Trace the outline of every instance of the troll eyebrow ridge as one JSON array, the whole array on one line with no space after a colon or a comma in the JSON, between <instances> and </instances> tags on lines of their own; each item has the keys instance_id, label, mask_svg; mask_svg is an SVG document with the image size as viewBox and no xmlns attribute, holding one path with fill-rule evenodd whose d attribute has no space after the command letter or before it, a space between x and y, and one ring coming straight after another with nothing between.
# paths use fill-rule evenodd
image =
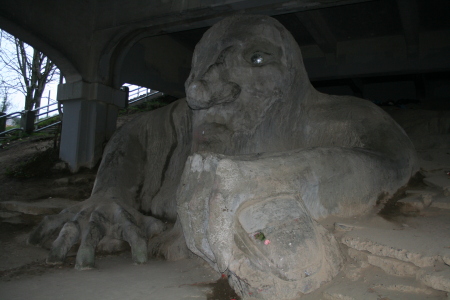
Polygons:
<instances>
[{"instance_id":1,"label":"troll eyebrow ridge","mask_svg":"<svg viewBox=\"0 0 450 300\"><path fill-rule=\"evenodd\" d=\"M227 47L221 51L217 58L215 63L218 64L220 64L224 62L226 57L227 56L229 52L235 48L234 46L229 46Z\"/></svg>"}]
</instances>

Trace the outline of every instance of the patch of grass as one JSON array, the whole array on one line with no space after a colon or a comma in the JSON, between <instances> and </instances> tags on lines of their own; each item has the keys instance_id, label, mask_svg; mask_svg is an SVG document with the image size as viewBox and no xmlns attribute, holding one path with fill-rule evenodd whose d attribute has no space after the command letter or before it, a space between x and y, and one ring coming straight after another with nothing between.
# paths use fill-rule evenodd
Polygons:
<instances>
[{"instance_id":1,"label":"patch of grass","mask_svg":"<svg viewBox=\"0 0 450 300\"><path fill-rule=\"evenodd\" d=\"M44 120L43 120L38 124L37 125L38 128L41 128L56 122L61 120L61 119L60 115L57 115L50 117Z\"/></svg>"},{"instance_id":2,"label":"patch of grass","mask_svg":"<svg viewBox=\"0 0 450 300\"><path fill-rule=\"evenodd\" d=\"M30 135L22 131L14 131L7 134L5 134L5 136L1 142L0 143L2 145L4 145L10 142L16 141L17 140L26 138L30 136Z\"/></svg>"},{"instance_id":3,"label":"patch of grass","mask_svg":"<svg viewBox=\"0 0 450 300\"><path fill-rule=\"evenodd\" d=\"M17 128L21 127L18 125L6 125L5 128L5 130L8 130Z\"/></svg>"},{"instance_id":4,"label":"patch of grass","mask_svg":"<svg viewBox=\"0 0 450 300\"><path fill-rule=\"evenodd\" d=\"M8 133L5 137L5 138L0 141L0 148L8 148L11 142L12 143L19 142L23 140L26 140L30 138L38 137L42 137L42 139L49 139L53 137L55 135L50 135L47 133L36 133L28 134L22 131L14 131L16 132Z\"/></svg>"},{"instance_id":5,"label":"patch of grass","mask_svg":"<svg viewBox=\"0 0 450 300\"><path fill-rule=\"evenodd\" d=\"M131 106L125 109L123 109L119 111L119 115L124 115L137 113L154 110L165 106L178 99L176 98L168 95L164 95L162 96L157 98L151 101L147 101L139 104L135 106Z\"/></svg>"},{"instance_id":6,"label":"patch of grass","mask_svg":"<svg viewBox=\"0 0 450 300\"><path fill-rule=\"evenodd\" d=\"M31 137L35 137L52 138L59 140L59 136L61 131L61 125L55 126L53 131L32 132L34 133L29 134L23 131L15 131L5 134L5 136L0 142L0 148L3 148L11 142L24 139ZM60 120L61 119L59 115L56 115L45 120L37 125L37 129L44 127ZM20 126L13 126L6 128L8 129L19 128ZM59 143L56 141L55 145Z\"/></svg>"},{"instance_id":7,"label":"patch of grass","mask_svg":"<svg viewBox=\"0 0 450 300\"><path fill-rule=\"evenodd\" d=\"M51 175L51 171L54 164L59 160L58 155L58 151L52 148L47 149L36 153L31 156L27 159L15 166L11 168L6 168L5 174L7 177L19 179L27 179L37 177L47 177Z\"/></svg>"}]
</instances>

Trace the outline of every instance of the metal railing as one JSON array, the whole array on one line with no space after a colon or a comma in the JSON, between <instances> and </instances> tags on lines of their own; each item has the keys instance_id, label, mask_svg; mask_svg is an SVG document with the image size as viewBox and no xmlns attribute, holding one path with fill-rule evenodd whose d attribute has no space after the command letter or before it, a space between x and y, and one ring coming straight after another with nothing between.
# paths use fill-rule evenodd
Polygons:
<instances>
[{"instance_id":1,"label":"metal railing","mask_svg":"<svg viewBox=\"0 0 450 300\"><path fill-rule=\"evenodd\" d=\"M15 112L1 116L0 117L0 137L4 137L6 135L17 131L26 132L40 132L56 126L62 122L59 120L55 120L55 122L39 128L39 124L43 123L49 119L49 115L57 110L60 116L62 113L61 105L57 102L28 111ZM12 119L20 117L20 127L6 130L6 123L8 119ZM45 115L45 118L38 118Z\"/></svg>"},{"instance_id":2,"label":"metal railing","mask_svg":"<svg viewBox=\"0 0 450 300\"><path fill-rule=\"evenodd\" d=\"M2 130L2 132L0 132L0 137L2 137L6 134L11 133L16 131L20 131L23 129L19 128L13 128L5 131L5 126L8 119L13 119L14 117L21 116L21 112L13 112L13 113L2 115L4 116L0 116L0 130Z\"/></svg>"},{"instance_id":3,"label":"metal railing","mask_svg":"<svg viewBox=\"0 0 450 300\"><path fill-rule=\"evenodd\" d=\"M129 106L133 106L138 104L141 102L146 101L151 97L158 95L164 95L161 92L147 88L138 86L136 86L129 84L122 85L129 88L128 99L128 104Z\"/></svg>"},{"instance_id":4,"label":"metal railing","mask_svg":"<svg viewBox=\"0 0 450 300\"><path fill-rule=\"evenodd\" d=\"M41 119L38 117L45 115L46 115L46 118L43 120L46 120L49 116L50 113L54 112L59 110L59 104L60 103L56 102L48 105L39 107L33 110L31 110L35 112L35 115L36 119ZM39 121L34 124L37 124L43 121ZM46 111L42 112L41 111L43 110L46 109ZM54 108L50 109L50 107L53 107L54 105Z\"/></svg>"},{"instance_id":5,"label":"metal railing","mask_svg":"<svg viewBox=\"0 0 450 300\"><path fill-rule=\"evenodd\" d=\"M42 107L37 108L34 110L36 114L35 113L36 122L35 120L34 125L35 127L34 132L40 132L56 126L62 123L62 120L56 121L56 120L48 125L39 128L39 124L45 122L49 119L49 114L53 112L58 111L60 118L61 119L62 119L62 106L60 102L56 102ZM39 117L45 115L47 116L43 119L39 119ZM46 109L46 111L42 112L41 111L43 110ZM54 107L51 110L50 107Z\"/></svg>"},{"instance_id":6,"label":"metal railing","mask_svg":"<svg viewBox=\"0 0 450 300\"><path fill-rule=\"evenodd\" d=\"M15 112L1 116L0 117L0 138L5 136L5 134L9 134L16 131L29 132L27 133L43 131L61 124L61 120L57 120L49 125L39 128L39 124L40 124L48 120L50 114L57 110L62 120L62 106L61 102L56 102L45 106L39 107L35 109L27 111ZM128 105L131 106L136 105L142 102L150 100L153 98L164 95L162 92L143 87L141 87L129 84L124 84L124 86L130 88L128 94ZM13 119L20 116L20 127L7 130L5 130L5 126L8 119ZM45 115L45 118L39 118Z\"/></svg>"},{"instance_id":7,"label":"metal railing","mask_svg":"<svg viewBox=\"0 0 450 300\"><path fill-rule=\"evenodd\" d=\"M54 127L62 123L62 121L57 121L55 122L54 122L48 125L34 130L34 132L40 132Z\"/></svg>"}]
</instances>

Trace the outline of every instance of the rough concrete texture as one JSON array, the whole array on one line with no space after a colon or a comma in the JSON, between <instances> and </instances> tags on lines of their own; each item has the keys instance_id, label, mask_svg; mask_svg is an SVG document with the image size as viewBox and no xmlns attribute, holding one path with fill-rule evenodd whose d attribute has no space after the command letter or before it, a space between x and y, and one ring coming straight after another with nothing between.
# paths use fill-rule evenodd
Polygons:
<instances>
[{"instance_id":1,"label":"rough concrete texture","mask_svg":"<svg viewBox=\"0 0 450 300\"><path fill-rule=\"evenodd\" d=\"M358 264L361 268L365 268L369 266L368 260L368 256L369 254L367 252L359 251L355 249L351 248L348 248L348 256Z\"/></svg>"},{"instance_id":2,"label":"rough concrete texture","mask_svg":"<svg viewBox=\"0 0 450 300\"><path fill-rule=\"evenodd\" d=\"M343 235L342 242L349 247L363 251L367 251L375 255L397 259L401 261L411 263L418 267L429 267L444 259L447 260L450 258L450 251L448 243L450 237L448 230L450 223L444 219L450 216L446 213L445 218L440 215L439 221L427 219L425 224L420 224L420 229L408 227L374 228L370 228L356 229ZM434 235L429 235L431 231ZM433 247L428 246L433 244Z\"/></svg>"},{"instance_id":3,"label":"rough concrete texture","mask_svg":"<svg viewBox=\"0 0 450 300\"><path fill-rule=\"evenodd\" d=\"M413 263L418 267L430 266L447 258L442 250L418 252L407 244L397 246L407 250L390 250L390 244L374 238L385 235L391 223L374 228L348 222L349 218L370 212L378 201L382 203L404 185L418 169L417 158L413 145L405 133L385 112L366 100L321 94L311 86L304 68L299 47L288 31L271 17L238 15L225 19L207 31L195 49L191 73L186 83L187 101L181 100L159 110L145 115L122 127L107 144L91 198L45 219L30 236L29 243L42 244L56 234L47 262L54 264L62 263L71 247L80 242L75 265L77 269L89 269L95 267L95 250L101 241L123 240L130 244L133 262L140 264L147 261L148 252L170 258L179 258L186 254L186 247L207 261L218 271L228 274L231 286L245 299L290 299L321 291L340 271L345 261L345 251L340 250L339 241L352 248ZM339 222L345 230L332 233L336 227L327 225L325 220L331 217L348 218ZM163 232L168 226L159 219L175 222L178 214L180 223ZM362 272L353 272L352 278L356 283ZM158 242L147 241L159 233ZM109 242L104 242L103 249L108 249Z\"/></svg>"},{"instance_id":4,"label":"rough concrete texture","mask_svg":"<svg viewBox=\"0 0 450 300\"><path fill-rule=\"evenodd\" d=\"M68 207L79 203L79 201L72 200L59 198L49 198L41 200L38 201L28 202L10 201L0 202L0 209L5 210L18 212L26 214L36 215L55 214L59 213L64 209Z\"/></svg>"},{"instance_id":5,"label":"rough concrete texture","mask_svg":"<svg viewBox=\"0 0 450 300\"><path fill-rule=\"evenodd\" d=\"M445 299L445 294L436 294L436 291L449 292L450 276L450 210L435 209L431 206L423 209L419 214L408 215L399 209L397 216L389 215L389 221L384 220L379 216L369 219L360 219L348 220L354 230L348 231L335 231L335 235L340 237L342 243L349 247L348 252L349 258L357 263L360 268L352 269L347 278L354 281L364 277L363 273L374 267L400 279L393 279L389 284L377 285L371 282L373 288L388 290L396 289L401 292L410 293L415 297L422 295L425 300L425 295L437 295L439 299ZM430 187L429 192L437 197L443 197L438 188ZM402 280L412 281L407 285L401 283Z\"/></svg>"},{"instance_id":6,"label":"rough concrete texture","mask_svg":"<svg viewBox=\"0 0 450 300\"><path fill-rule=\"evenodd\" d=\"M355 243L348 248L348 260L343 270L334 281L328 284L311 294L311 298L307 297L305 299L348 299L394 299L398 300L423 299L447 299L448 287L450 280L450 268L448 264L443 263L443 257L436 256L433 265L429 267L421 267L403 261L402 258L417 255L418 248L422 249L427 248L445 252L449 245L450 231L449 224L442 221L449 219L447 213L430 208L424 210L423 215L406 217L401 213L395 218L388 222L377 216L367 219L357 218L349 221L357 224L359 228L366 226L373 230L367 231L360 229L353 229L359 231L358 235L366 240L378 240L380 236L372 237L377 230L384 231L381 238L384 242L385 252L379 251L377 256L366 250L356 250L355 248L362 249ZM350 232L335 231L335 236L342 237L345 245L345 238ZM392 253L403 253L405 257L392 258ZM409 229L416 234L396 234ZM431 238L425 241L421 234L425 231ZM326 220L323 226L328 227L332 225L325 223L334 221ZM443 212L445 217L434 219ZM426 247L419 247L422 243L426 243ZM398 239L404 240L399 244ZM387 228L391 224L390 230Z\"/></svg>"},{"instance_id":7,"label":"rough concrete texture","mask_svg":"<svg viewBox=\"0 0 450 300\"><path fill-rule=\"evenodd\" d=\"M134 300L144 299L181 300L197 299L206 300L215 282L221 277L199 259L180 260L176 262L170 262L158 260L151 260L145 265L134 265L129 263L131 257L127 253L116 256L105 256L98 259L98 269L84 272L78 272L66 266L35 274L33 274L32 264L28 271L13 279L0 281L0 299L17 300L27 299L42 300L77 300L81 299L88 300L104 299L115 300L129 299Z\"/></svg>"},{"instance_id":8,"label":"rough concrete texture","mask_svg":"<svg viewBox=\"0 0 450 300\"><path fill-rule=\"evenodd\" d=\"M398 276L407 276L411 277L415 276L419 268L413 264L404 262L398 260L385 257L382 257L374 255L368 255L368 263L372 265L380 268L388 274Z\"/></svg>"},{"instance_id":9,"label":"rough concrete texture","mask_svg":"<svg viewBox=\"0 0 450 300\"><path fill-rule=\"evenodd\" d=\"M413 202L422 202L423 206L426 207L430 206L431 204L437 200L435 197L438 193L439 192L434 192L429 190L421 189L415 190L407 189L405 192L406 195L415 196L416 201L410 201ZM403 201L403 198L398 201ZM418 207L421 207L420 203ZM421 198L416 198L417 196Z\"/></svg>"},{"instance_id":10,"label":"rough concrete texture","mask_svg":"<svg viewBox=\"0 0 450 300\"><path fill-rule=\"evenodd\" d=\"M448 286L450 282L450 210L435 206L434 203L444 203L450 199L442 185L426 178L423 180L428 186L421 185L409 187L405 192L404 196L398 200L397 205L389 208L393 211L384 212L383 216L370 214L366 216L348 219L332 218L325 219L320 222L325 228L332 229L336 238L349 247L347 251L348 259L345 267L333 282L313 293L317 297L321 294L324 299L408 299L448 299ZM447 172L448 149L430 149L421 151L424 156L432 157L432 160L421 160L421 171L425 176L434 177L441 177L440 183L445 183ZM410 203L412 199L423 202L423 207L419 207L415 210L403 210L404 203Z\"/></svg>"},{"instance_id":11,"label":"rough concrete texture","mask_svg":"<svg viewBox=\"0 0 450 300\"><path fill-rule=\"evenodd\" d=\"M361 99L346 97L337 97L321 94L312 87L305 72L298 45L283 26L271 18L258 16L235 16L223 20L207 31L195 48L191 73L186 83L187 103L193 111L193 151L201 153L190 156L186 164L178 194L178 212L189 249L209 262L219 271L228 273L233 287L243 298L276 299L289 299L310 293L335 276L342 265L342 256L333 237L316 221L331 215L350 217L368 212L376 202L391 195L408 181L418 168L413 145L397 124L378 108Z\"/></svg>"},{"instance_id":12,"label":"rough concrete texture","mask_svg":"<svg viewBox=\"0 0 450 300\"><path fill-rule=\"evenodd\" d=\"M383 274L377 270L369 269L364 272L359 280L350 282L344 278L339 278L334 282L332 286L327 288L319 298L311 298L311 299L350 300L371 299L378 300L383 299L402 300L445 299L445 293L438 292L425 286L418 285L416 281L408 278L397 278Z\"/></svg>"},{"instance_id":13,"label":"rough concrete texture","mask_svg":"<svg viewBox=\"0 0 450 300\"><path fill-rule=\"evenodd\" d=\"M450 292L450 266L445 266L425 268L421 270L417 273L417 279L424 284L433 288L437 290L441 290L443 291Z\"/></svg>"},{"instance_id":14,"label":"rough concrete texture","mask_svg":"<svg viewBox=\"0 0 450 300\"><path fill-rule=\"evenodd\" d=\"M438 299L443 300L447 298L445 293L437 291L422 285L413 279L407 278L398 278L384 274L378 270L374 269L367 269L362 274L361 278L355 281L349 281L345 278L337 278L332 285L326 287L322 294L314 294L315 298L308 295L305 299L309 300L315 299L338 300L354 300L369 299L378 300L382 299L409 300Z\"/></svg>"},{"instance_id":15,"label":"rough concrete texture","mask_svg":"<svg viewBox=\"0 0 450 300\"><path fill-rule=\"evenodd\" d=\"M426 205L423 199L422 200L422 195L413 195L415 196L410 196L399 200L397 203L402 205L402 211L407 212L419 211L423 210ZM427 204L429 205L431 202Z\"/></svg>"},{"instance_id":16,"label":"rough concrete texture","mask_svg":"<svg viewBox=\"0 0 450 300\"><path fill-rule=\"evenodd\" d=\"M441 175L437 175L430 177L425 178L424 181L426 184L440 188L443 190L448 192L450 187L450 178L448 175L444 174L439 174Z\"/></svg>"},{"instance_id":17,"label":"rough concrete texture","mask_svg":"<svg viewBox=\"0 0 450 300\"><path fill-rule=\"evenodd\" d=\"M450 209L450 198L447 196L442 196L438 198L437 198L432 201L430 205L433 207L437 208L446 209Z\"/></svg>"},{"instance_id":18,"label":"rough concrete texture","mask_svg":"<svg viewBox=\"0 0 450 300\"><path fill-rule=\"evenodd\" d=\"M426 169L430 166L434 166L430 169L450 168L450 163L448 155L444 152L439 151L438 149L446 149L450 148L450 112L445 110L425 110L415 109L409 110L387 107L386 110L407 133L413 142L415 147L419 153L419 157L427 163L420 165Z\"/></svg>"},{"instance_id":19,"label":"rough concrete texture","mask_svg":"<svg viewBox=\"0 0 450 300\"><path fill-rule=\"evenodd\" d=\"M15 234L3 232L1 236L0 247L0 272L6 271L11 269L18 268L23 266L37 261L43 262L45 259L48 254L48 251L44 249L27 245L26 244L26 240L29 234L25 233ZM2 230L9 229L12 231L10 228L5 228L5 226L2 226ZM5 238L5 234L8 234Z\"/></svg>"}]
</instances>

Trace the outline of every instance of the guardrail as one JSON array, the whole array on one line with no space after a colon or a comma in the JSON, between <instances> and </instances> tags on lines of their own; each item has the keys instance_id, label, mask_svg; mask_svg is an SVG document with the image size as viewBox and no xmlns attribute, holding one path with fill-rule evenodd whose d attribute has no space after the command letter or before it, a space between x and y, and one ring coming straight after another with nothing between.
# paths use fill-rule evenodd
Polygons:
<instances>
[{"instance_id":1,"label":"guardrail","mask_svg":"<svg viewBox=\"0 0 450 300\"><path fill-rule=\"evenodd\" d=\"M63 123L61 122L63 121L57 121L55 122L50 124L46 126L39 128L33 131L36 132L40 132L51 128L56 126Z\"/></svg>"},{"instance_id":2,"label":"guardrail","mask_svg":"<svg viewBox=\"0 0 450 300\"><path fill-rule=\"evenodd\" d=\"M129 88L128 97L128 106L133 106L150 99L157 95L164 95L163 93L158 91L154 90L144 87L136 86L128 84L124 84L123 87L127 87Z\"/></svg>"},{"instance_id":3,"label":"guardrail","mask_svg":"<svg viewBox=\"0 0 450 300\"><path fill-rule=\"evenodd\" d=\"M0 117L0 137L4 137L7 133L8 134L18 131L29 133L34 132L39 132L59 125L62 121L56 121L43 127L39 128L39 124L40 124L48 120L49 115L58 110L59 115L62 115L62 106L58 103L52 103L48 105L39 107L35 109L27 111L15 112L1 116ZM6 123L8 119L12 119L20 117L20 127L6 130ZM45 119L41 117L45 115ZM51 117L54 115L49 116Z\"/></svg>"},{"instance_id":4,"label":"guardrail","mask_svg":"<svg viewBox=\"0 0 450 300\"><path fill-rule=\"evenodd\" d=\"M57 111L62 118L62 106L61 102L56 102L45 106L39 107L35 109L27 111L15 112L8 114L4 114L0 113L0 138L5 136L5 135L16 131L20 131L28 133L39 132L58 125L61 124L61 121L56 121L46 126L39 128L39 124L46 121L51 113ZM129 88L132 87L129 91L128 96L128 105L132 106L164 94L161 92L147 88L126 84L124 86ZM11 119L20 116L20 127L6 130L6 120ZM46 117L42 119L40 117L45 115Z\"/></svg>"},{"instance_id":5,"label":"guardrail","mask_svg":"<svg viewBox=\"0 0 450 300\"><path fill-rule=\"evenodd\" d=\"M147 97L150 94L157 91L148 88L137 86L136 86L129 84L125 84L122 86L130 88L129 89L129 93L128 96L129 102L139 98Z\"/></svg>"},{"instance_id":6,"label":"guardrail","mask_svg":"<svg viewBox=\"0 0 450 300\"><path fill-rule=\"evenodd\" d=\"M14 132L15 131L19 131L23 129L19 128L15 128L8 130L5 131L6 123L7 119L11 119L15 117L16 116L21 116L21 112L15 112L8 114L0 113L0 114L4 114L0 116L0 128L1 132L0 133L0 137L3 137L5 134Z\"/></svg>"},{"instance_id":7,"label":"guardrail","mask_svg":"<svg viewBox=\"0 0 450 300\"><path fill-rule=\"evenodd\" d=\"M35 116L38 120L40 116L46 115L46 117L44 120L48 118L50 113L57 111L59 111L60 114L62 114L61 110L60 112L60 104L59 102L55 102L45 106L39 107L33 110L34 111L36 112ZM41 111L45 109L47 109L46 111L42 112ZM54 105L54 108L50 109L50 107L53 107ZM40 123L38 122L34 123L36 124Z\"/></svg>"}]
</instances>

